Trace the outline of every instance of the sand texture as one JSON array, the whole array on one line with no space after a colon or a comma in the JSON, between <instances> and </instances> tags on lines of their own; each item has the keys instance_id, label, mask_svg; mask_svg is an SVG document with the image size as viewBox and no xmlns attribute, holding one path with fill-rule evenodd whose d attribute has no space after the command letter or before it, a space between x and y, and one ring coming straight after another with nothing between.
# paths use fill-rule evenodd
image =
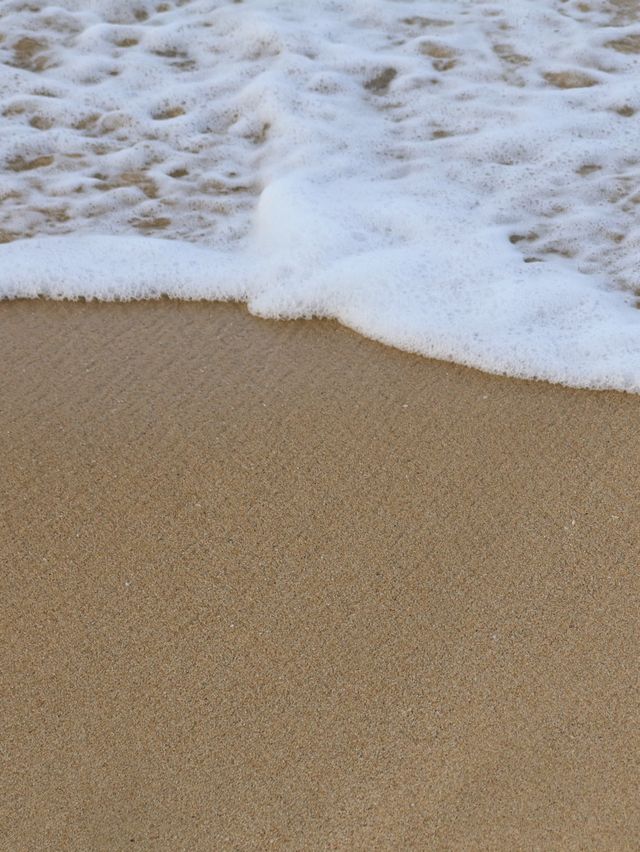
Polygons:
<instances>
[{"instance_id":1,"label":"sand texture","mask_svg":"<svg viewBox=\"0 0 640 852\"><path fill-rule=\"evenodd\" d=\"M198 303L80 304L18 301L0 304L0 491L2 774L0 846L3 850L524 849L637 849L640 845L639 768L640 398L503 379L387 349L329 322L264 322L236 306Z\"/></svg>"}]
</instances>

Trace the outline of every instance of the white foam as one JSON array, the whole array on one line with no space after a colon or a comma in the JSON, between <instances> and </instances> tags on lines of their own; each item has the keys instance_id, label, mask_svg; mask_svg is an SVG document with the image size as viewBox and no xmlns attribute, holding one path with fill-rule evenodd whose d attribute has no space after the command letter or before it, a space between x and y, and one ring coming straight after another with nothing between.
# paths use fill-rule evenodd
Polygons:
<instances>
[{"instance_id":1,"label":"white foam","mask_svg":"<svg viewBox=\"0 0 640 852\"><path fill-rule=\"evenodd\" d=\"M250 3L65 0L55 6L6 0L0 7L0 264L0 295L127 299L159 296L246 300L251 311L273 317L328 316L392 345L494 371L575 385L640 390L640 313L635 306L640 256L638 138L640 22L633 2L426 0L420 3L391 0L254 0Z\"/></svg>"}]
</instances>

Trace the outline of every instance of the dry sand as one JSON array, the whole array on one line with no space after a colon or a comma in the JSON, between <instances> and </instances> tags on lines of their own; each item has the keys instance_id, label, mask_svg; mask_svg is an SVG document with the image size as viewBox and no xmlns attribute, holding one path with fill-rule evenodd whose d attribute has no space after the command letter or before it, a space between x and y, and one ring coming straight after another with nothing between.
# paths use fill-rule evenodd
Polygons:
<instances>
[{"instance_id":1,"label":"dry sand","mask_svg":"<svg viewBox=\"0 0 640 852\"><path fill-rule=\"evenodd\" d=\"M253 318L237 306L168 303L127 304L0 303L1 578L2 797L0 831L2 850L435 849L637 849L640 845L639 765L640 398L503 379L387 349L328 322L280 323Z\"/></svg>"}]
</instances>

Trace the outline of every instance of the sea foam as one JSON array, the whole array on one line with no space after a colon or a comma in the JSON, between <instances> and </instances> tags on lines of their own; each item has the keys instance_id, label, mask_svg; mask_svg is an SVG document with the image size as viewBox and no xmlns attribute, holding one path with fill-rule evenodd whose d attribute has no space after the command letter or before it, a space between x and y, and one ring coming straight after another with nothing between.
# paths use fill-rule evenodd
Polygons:
<instances>
[{"instance_id":1,"label":"sea foam","mask_svg":"<svg viewBox=\"0 0 640 852\"><path fill-rule=\"evenodd\" d=\"M640 391L640 312L635 305L640 257L638 117L640 106L640 15L636 2L549 0L422 0L305 0L153 2L149 0L63 0L56 4L5 0L0 7L0 296L121 299L158 297L244 300L255 314L273 317L332 317L372 338L409 350L494 371L574 385Z\"/></svg>"}]
</instances>

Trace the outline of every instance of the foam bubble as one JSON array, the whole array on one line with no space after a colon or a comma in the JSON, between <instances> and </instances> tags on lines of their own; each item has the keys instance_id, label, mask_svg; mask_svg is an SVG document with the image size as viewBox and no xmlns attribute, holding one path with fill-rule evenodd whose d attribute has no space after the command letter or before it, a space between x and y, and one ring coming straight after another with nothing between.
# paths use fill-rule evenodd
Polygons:
<instances>
[{"instance_id":1,"label":"foam bubble","mask_svg":"<svg viewBox=\"0 0 640 852\"><path fill-rule=\"evenodd\" d=\"M386 343L494 371L585 386L640 390L640 314L636 307L640 247L637 130L640 17L633 5L606 2L426 0L420 4L382 0L311 0L306 4L276 2L61 0L56 7L6 0L0 8L0 296L149 298L165 293L181 298L244 299L255 313L273 317L330 316Z\"/></svg>"}]
</instances>

